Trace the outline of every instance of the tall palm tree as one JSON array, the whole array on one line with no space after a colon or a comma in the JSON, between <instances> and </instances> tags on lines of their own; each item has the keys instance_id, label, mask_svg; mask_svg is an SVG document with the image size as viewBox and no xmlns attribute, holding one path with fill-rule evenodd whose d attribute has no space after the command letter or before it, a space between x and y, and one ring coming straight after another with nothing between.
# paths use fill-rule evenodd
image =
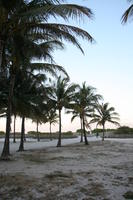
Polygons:
<instances>
[{"instance_id":1,"label":"tall palm tree","mask_svg":"<svg viewBox=\"0 0 133 200\"><path fill-rule=\"evenodd\" d=\"M69 79L67 78L63 78L59 77L53 87L53 93L51 97L53 100L54 103L55 101L56 109L58 110L59 114L59 136L57 144L57 147L61 147L61 128L62 124L61 119L61 113L63 108L69 108L70 103L74 100L73 99L74 93L77 87L77 85L73 84L69 84Z\"/></svg>"},{"instance_id":2,"label":"tall palm tree","mask_svg":"<svg viewBox=\"0 0 133 200\"><path fill-rule=\"evenodd\" d=\"M84 136L85 144L88 145L88 142L86 134L86 127L88 127L87 117L92 117L93 112L95 107L98 100L102 98L101 95L95 94L95 88L91 87L92 86L87 86L85 82L84 82L80 88L79 86L79 90L76 94L74 99L74 103L72 107L72 115L73 113L72 122L76 117L80 117L81 126L81 130L84 132L81 131L81 143L83 140L83 135L84 133Z\"/></svg>"},{"instance_id":3,"label":"tall palm tree","mask_svg":"<svg viewBox=\"0 0 133 200\"><path fill-rule=\"evenodd\" d=\"M126 23L129 19L130 18L132 18L133 16L133 4L131 4L129 8L126 10L122 16L121 21L122 19L122 23ZM133 2L133 0L128 0L129 2Z\"/></svg>"},{"instance_id":4,"label":"tall palm tree","mask_svg":"<svg viewBox=\"0 0 133 200\"><path fill-rule=\"evenodd\" d=\"M104 103L100 104L98 104L96 108L97 113L95 114L94 115L94 119L91 120L91 123L98 123L96 124L102 126L103 130L102 142L103 140L104 142L105 132L105 126L106 122L113 123L111 124L119 125L118 120L119 120L118 113L115 112L115 108L113 107L109 107L109 104L107 103L102 104Z\"/></svg>"}]
</instances>

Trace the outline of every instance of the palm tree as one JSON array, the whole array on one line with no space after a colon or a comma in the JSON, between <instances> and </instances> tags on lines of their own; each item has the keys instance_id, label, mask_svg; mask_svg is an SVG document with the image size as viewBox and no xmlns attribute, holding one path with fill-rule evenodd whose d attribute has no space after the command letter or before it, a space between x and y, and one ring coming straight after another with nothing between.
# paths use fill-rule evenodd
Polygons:
<instances>
[{"instance_id":1,"label":"palm tree","mask_svg":"<svg viewBox=\"0 0 133 200\"><path fill-rule=\"evenodd\" d=\"M53 125L57 123L58 123L59 116L57 114L55 109L51 109L47 114L47 122L49 122L50 138L51 141L52 139L52 134L51 127L53 123Z\"/></svg>"},{"instance_id":2,"label":"palm tree","mask_svg":"<svg viewBox=\"0 0 133 200\"><path fill-rule=\"evenodd\" d=\"M91 123L97 123L97 125L99 125L103 127L103 132L102 141L104 141L105 130L105 126L106 122L113 123L111 124L119 125L118 120L119 120L118 113L115 112L115 108L113 107L109 107L109 104L107 103L103 104L102 102L102 104L98 104L96 108L97 113L95 114L94 115L94 119L91 120Z\"/></svg>"},{"instance_id":3,"label":"palm tree","mask_svg":"<svg viewBox=\"0 0 133 200\"><path fill-rule=\"evenodd\" d=\"M57 147L61 147L61 125L62 127L61 118L61 112L63 108L69 108L69 106L73 99L74 93L77 87L77 85L73 84L69 84L69 79L67 78L63 78L63 80L60 76L57 81L58 82L54 84L53 89L53 93L51 97L53 100L54 103L55 101L56 109L58 110L59 114L59 136L57 144Z\"/></svg>"},{"instance_id":4,"label":"palm tree","mask_svg":"<svg viewBox=\"0 0 133 200\"><path fill-rule=\"evenodd\" d=\"M67 113L72 113L73 117L72 115L71 121L72 123L74 119L78 117L80 118L80 123L81 127L80 131L81 129L81 137L80 141L82 144L83 140L83 128L82 113L82 109L79 101L77 101L79 100L75 98L75 102L76 101L72 107L72 111L68 111Z\"/></svg>"},{"instance_id":5,"label":"palm tree","mask_svg":"<svg viewBox=\"0 0 133 200\"><path fill-rule=\"evenodd\" d=\"M42 99L42 97L39 99L37 99L36 104L36 106L34 106L31 116L28 116L33 120L31 121L36 123L36 129L37 139L38 143L40 141L40 137L39 126L40 124L48 122L47 121L47 111L48 113L47 101L46 104L43 102L45 98L45 100L46 102L46 97L44 98L44 96Z\"/></svg>"},{"instance_id":6,"label":"palm tree","mask_svg":"<svg viewBox=\"0 0 133 200\"><path fill-rule=\"evenodd\" d=\"M84 133L84 136L85 144L88 145L88 142L86 134L86 126L87 128L89 127L89 123L87 122L87 118L92 116L97 101L102 98L101 95L95 94L95 88L94 88L90 86L86 86L86 85L85 81L80 88L79 86L79 90L76 94L74 99L74 103L72 107L72 111L71 111L73 115L72 120L73 121L76 117L80 117L81 126L81 130L84 132L81 131L81 143L83 140L83 135Z\"/></svg>"},{"instance_id":7,"label":"palm tree","mask_svg":"<svg viewBox=\"0 0 133 200\"><path fill-rule=\"evenodd\" d=\"M133 4L131 4L131 6L126 10L122 16L121 21L122 19L122 23L126 23L129 19L129 18L133 17ZM132 0L127 0L130 2L132 2Z\"/></svg>"}]
</instances>

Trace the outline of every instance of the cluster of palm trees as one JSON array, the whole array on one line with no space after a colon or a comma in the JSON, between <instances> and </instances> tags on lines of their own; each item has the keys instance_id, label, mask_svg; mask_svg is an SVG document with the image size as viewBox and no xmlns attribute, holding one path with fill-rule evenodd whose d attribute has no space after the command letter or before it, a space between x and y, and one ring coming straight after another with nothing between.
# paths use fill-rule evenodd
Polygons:
<instances>
[{"instance_id":1,"label":"cluster of palm trees","mask_svg":"<svg viewBox=\"0 0 133 200\"><path fill-rule=\"evenodd\" d=\"M22 131L24 134L24 126L25 118L29 117L39 121L36 116L40 115L41 110L42 119L47 111L47 104L52 105L49 102L50 89L48 85L48 75L56 78L59 72L68 77L66 72L63 67L55 64L52 54L53 50L64 48L63 40L70 42L79 48L83 53L83 50L79 43L77 37L80 37L89 41L92 42L93 40L92 36L84 30L67 24L51 23L52 19L56 19L59 17L68 22L69 19L80 19L84 16L91 18L93 14L89 8L78 5L66 3L62 0L7 0L0 0L0 80L1 84L0 99L0 111L2 115L6 115L6 134L2 157L6 158L10 155L9 144L10 130L11 118L12 114L21 116L22 120ZM21 144L19 150L23 149ZM23 141L23 133L21 139Z\"/></svg>"},{"instance_id":2,"label":"cluster of palm trees","mask_svg":"<svg viewBox=\"0 0 133 200\"><path fill-rule=\"evenodd\" d=\"M86 128L89 128L91 123L96 123L105 127L105 122L107 121L115 123L116 118L112 118L118 114L114 112L114 108L108 108L108 104L101 104L102 100L102 96L96 93L95 88L86 85L84 82L82 86L69 83L69 76L63 67L55 63L52 53L55 50L64 48L64 40L70 42L78 48L84 53L82 48L77 38L81 38L93 43L94 38L90 34L81 28L69 25L69 19L81 19L85 16L91 19L93 15L92 10L86 7L74 4L69 4L62 0L0 0L0 117L6 117L6 133L3 151L1 157L6 160L10 155L10 148L9 144L11 120L12 115L16 120L16 116L20 116L22 120L21 131L21 140L19 149L20 151L24 149L25 118L29 118L36 122L38 131L38 124L49 122L51 128L51 124L57 121L59 117L59 138L57 146L61 146L61 117L62 109L65 108L73 114L72 121L76 117L80 117L81 127L83 131L83 136L81 133L81 141L83 141L83 137L84 135L85 144L88 144L86 133ZM122 19L125 23L132 14L133 6L132 4L124 14ZM64 20L64 24L52 22L52 20L56 21L58 17ZM91 119L88 123L88 116Z\"/></svg>"}]
</instances>

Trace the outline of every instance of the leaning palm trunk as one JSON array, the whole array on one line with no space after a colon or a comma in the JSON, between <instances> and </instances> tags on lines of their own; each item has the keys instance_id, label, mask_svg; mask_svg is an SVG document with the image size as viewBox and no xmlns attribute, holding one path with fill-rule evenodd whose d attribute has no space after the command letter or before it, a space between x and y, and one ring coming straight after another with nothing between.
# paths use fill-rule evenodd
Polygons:
<instances>
[{"instance_id":1,"label":"leaning palm trunk","mask_svg":"<svg viewBox=\"0 0 133 200\"><path fill-rule=\"evenodd\" d=\"M84 135L85 145L88 145L88 142L86 134L85 125L85 121L83 116L83 129Z\"/></svg>"},{"instance_id":2,"label":"leaning palm trunk","mask_svg":"<svg viewBox=\"0 0 133 200\"><path fill-rule=\"evenodd\" d=\"M59 136L57 144L57 147L61 147L61 110L59 110Z\"/></svg>"},{"instance_id":3,"label":"leaning palm trunk","mask_svg":"<svg viewBox=\"0 0 133 200\"><path fill-rule=\"evenodd\" d=\"M16 143L16 115L14 115L14 131L13 138L13 142Z\"/></svg>"},{"instance_id":4,"label":"leaning palm trunk","mask_svg":"<svg viewBox=\"0 0 133 200\"><path fill-rule=\"evenodd\" d=\"M10 155L10 140L9 142L10 136L10 130L11 126L10 128L11 120L12 104L13 93L15 80L15 73L14 75L12 71L10 74L9 92L8 99L7 115L6 122L6 132L4 145L3 150L1 155L2 159L8 159Z\"/></svg>"},{"instance_id":5,"label":"leaning palm trunk","mask_svg":"<svg viewBox=\"0 0 133 200\"><path fill-rule=\"evenodd\" d=\"M81 126L81 137L80 141L82 144L83 140L83 127L82 118L80 118Z\"/></svg>"},{"instance_id":6,"label":"leaning palm trunk","mask_svg":"<svg viewBox=\"0 0 133 200\"><path fill-rule=\"evenodd\" d=\"M24 141L25 127L25 117L22 117L22 121L21 130L21 136L19 150L17 151L24 151Z\"/></svg>"},{"instance_id":7,"label":"leaning palm trunk","mask_svg":"<svg viewBox=\"0 0 133 200\"><path fill-rule=\"evenodd\" d=\"M103 132L102 141L104 141L105 133L105 126L103 124Z\"/></svg>"}]
</instances>

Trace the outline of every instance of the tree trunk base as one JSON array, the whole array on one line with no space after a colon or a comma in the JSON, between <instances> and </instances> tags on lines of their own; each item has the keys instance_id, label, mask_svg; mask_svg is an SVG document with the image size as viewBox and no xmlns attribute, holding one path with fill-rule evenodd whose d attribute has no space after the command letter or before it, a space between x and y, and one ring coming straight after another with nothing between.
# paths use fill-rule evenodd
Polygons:
<instances>
[{"instance_id":1,"label":"tree trunk base","mask_svg":"<svg viewBox=\"0 0 133 200\"><path fill-rule=\"evenodd\" d=\"M2 156L1 155L0 160L5 161L10 161L11 160L10 156L12 155L7 155L9 156Z\"/></svg>"},{"instance_id":2,"label":"tree trunk base","mask_svg":"<svg viewBox=\"0 0 133 200\"><path fill-rule=\"evenodd\" d=\"M86 144L84 145L89 145L88 141L84 143Z\"/></svg>"},{"instance_id":3,"label":"tree trunk base","mask_svg":"<svg viewBox=\"0 0 133 200\"><path fill-rule=\"evenodd\" d=\"M25 151L23 147L18 147L20 148L16 151L19 152Z\"/></svg>"},{"instance_id":4,"label":"tree trunk base","mask_svg":"<svg viewBox=\"0 0 133 200\"><path fill-rule=\"evenodd\" d=\"M56 147L61 147L61 142L58 142Z\"/></svg>"}]
</instances>

